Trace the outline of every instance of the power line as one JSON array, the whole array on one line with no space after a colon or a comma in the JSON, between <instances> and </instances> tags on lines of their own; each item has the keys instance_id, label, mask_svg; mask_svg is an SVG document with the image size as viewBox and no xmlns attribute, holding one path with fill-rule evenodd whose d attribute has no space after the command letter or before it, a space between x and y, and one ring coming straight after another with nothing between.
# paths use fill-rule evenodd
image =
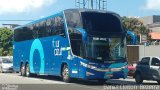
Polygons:
<instances>
[{"instance_id":1,"label":"power line","mask_svg":"<svg viewBox=\"0 0 160 90\"><path fill-rule=\"evenodd\" d=\"M0 20L1 21L35 21L33 20Z\"/></svg>"}]
</instances>

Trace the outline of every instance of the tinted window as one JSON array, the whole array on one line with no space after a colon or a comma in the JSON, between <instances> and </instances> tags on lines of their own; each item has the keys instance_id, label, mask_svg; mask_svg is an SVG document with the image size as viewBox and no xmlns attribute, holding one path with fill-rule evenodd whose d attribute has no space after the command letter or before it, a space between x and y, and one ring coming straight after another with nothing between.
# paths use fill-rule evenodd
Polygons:
<instances>
[{"instance_id":1,"label":"tinted window","mask_svg":"<svg viewBox=\"0 0 160 90\"><path fill-rule=\"evenodd\" d=\"M82 42L82 35L81 34L73 33L68 34L70 35L70 38L73 55L74 53L75 55L83 57L83 51L84 53L83 49L84 50Z\"/></svg>"},{"instance_id":2,"label":"tinted window","mask_svg":"<svg viewBox=\"0 0 160 90\"><path fill-rule=\"evenodd\" d=\"M31 31L29 27L22 27L24 28L20 28L14 31L14 40L16 41L20 41L29 40L34 38L34 35L32 34L34 34L32 30Z\"/></svg>"},{"instance_id":3,"label":"tinted window","mask_svg":"<svg viewBox=\"0 0 160 90\"><path fill-rule=\"evenodd\" d=\"M156 63L160 63L160 60L156 58L152 58L151 66L152 65L156 65Z\"/></svg>"},{"instance_id":4,"label":"tinted window","mask_svg":"<svg viewBox=\"0 0 160 90\"><path fill-rule=\"evenodd\" d=\"M81 27L82 26L81 23L80 15L78 11L70 10L69 11L65 11L65 15L68 27L71 28Z\"/></svg>"},{"instance_id":5,"label":"tinted window","mask_svg":"<svg viewBox=\"0 0 160 90\"><path fill-rule=\"evenodd\" d=\"M52 18L39 23L38 23L37 27L38 25L38 36L39 38L43 37L52 36L56 35L65 36L64 23L63 17L62 16L58 16L53 18Z\"/></svg>"},{"instance_id":6,"label":"tinted window","mask_svg":"<svg viewBox=\"0 0 160 90\"><path fill-rule=\"evenodd\" d=\"M145 57L144 59L143 57L140 63L142 65L149 65L150 57Z\"/></svg>"},{"instance_id":7,"label":"tinted window","mask_svg":"<svg viewBox=\"0 0 160 90\"><path fill-rule=\"evenodd\" d=\"M54 25L53 23L54 27L54 32L53 30L54 34L52 35L56 35L65 36L64 25L64 20L62 16L57 16L59 17L54 18Z\"/></svg>"},{"instance_id":8,"label":"tinted window","mask_svg":"<svg viewBox=\"0 0 160 90\"><path fill-rule=\"evenodd\" d=\"M104 33L109 32L119 32L123 31L122 25L120 20L117 15L115 15L110 13L106 13L90 12L82 12L83 25L85 29L89 32L99 32L103 33L106 32Z\"/></svg>"},{"instance_id":9,"label":"tinted window","mask_svg":"<svg viewBox=\"0 0 160 90\"><path fill-rule=\"evenodd\" d=\"M39 24L38 22L36 26L38 26L38 38L50 36L56 35L65 36L64 25L64 21L62 16L58 16L53 18L40 22Z\"/></svg>"},{"instance_id":10,"label":"tinted window","mask_svg":"<svg viewBox=\"0 0 160 90\"><path fill-rule=\"evenodd\" d=\"M45 37L49 36L50 31L49 33L46 27L46 21L42 21L38 23L37 22L38 30L38 38Z\"/></svg>"},{"instance_id":11,"label":"tinted window","mask_svg":"<svg viewBox=\"0 0 160 90\"><path fill-rule=\"evenodd\" d=\"M31 40L32 39L46 37L55 35L59 35L65 37L64 22L63 18L62 16L59 16L45 20L42 21L35 24L30 25L30 26L19 28L14 31L14 41L18 42L19 41Z\"/></svg>"}]
</instances>

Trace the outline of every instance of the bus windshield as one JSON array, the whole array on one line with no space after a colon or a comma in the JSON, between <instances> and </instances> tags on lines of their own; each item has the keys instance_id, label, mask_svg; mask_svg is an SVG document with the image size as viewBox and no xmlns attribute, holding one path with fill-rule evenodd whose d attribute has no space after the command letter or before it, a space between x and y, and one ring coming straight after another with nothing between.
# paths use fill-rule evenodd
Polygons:
<instances>
[{"instance_id":1,"label":"bus windshield","mask_svg":"<svg viewBox=\"0 0 160 90\"><path fill-rule=\"evenodd\" d=\"M119 18L115 15L110 13L103 13L87 12L83 12L82 15L83 26L86 31L90 33L93 32L98 33L96 32L100 33L98 32L103 33L108 33L106 32L110 33L121 32L122 30L122 25Z\"/></svg>"},{"instance_id":2,"label":"bus windshield","mask_svg":"<svg viewBox=\"0 0 160 90\"><path fill-rule=\"evenodd\" d=\"M121 40L121 38L99 38L91 37L91 39L90 37L87 45L86 48L86 55L85 57L92 60L104 60L102 61L111 60L116 60L125 58L126 51L126 47L124 46L125 42L125 40Z\"/></svg>"}]
</instances>

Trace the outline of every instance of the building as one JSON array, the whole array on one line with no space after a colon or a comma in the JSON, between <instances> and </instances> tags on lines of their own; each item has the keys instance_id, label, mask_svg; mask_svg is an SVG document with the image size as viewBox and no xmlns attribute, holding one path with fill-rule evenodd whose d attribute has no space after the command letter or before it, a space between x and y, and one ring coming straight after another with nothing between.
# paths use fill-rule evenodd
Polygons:
<instances>
[{"instance_id":1,"label":"building","mask_svg":"<svg viewBox=\"0 0 160 90\"><path fill-rule=\"evenodd\" d=\"M141 20L145 26L149 29L152 31L150 32L160 32L160 15L154 15L152 16L148 16L140 18L140 22Z\"/></svg>"},{"instance_id":2,"label":"building","mask_svg":"<svg viewBox=\"0 0 160 90\"><path fill-rule=\"evenodd\" d=\"M151 29L151 32L160 32L160 22L155 22L157 23L149 24L146 26Z\"/></svg>"},{"instance_id":3,"label":"building","mask_svg":"<svg viewBox=\"0 0 160 90\"><path fill-rule=\"evenodd\" d=\"M145 26L154 24L160 22L160 15L152 15L154 16L149 16L141 17L140 19L143 23Z\"/></svg>"},{"instance_id":4,"label":"building","mask_svg":"<svg viewBox=\"0 0 160 90\"><path fill-rule=\"evenodd\" d=\"M2 27L5 28L12 29L18 26L21 26L17 24L2 24Z\"/></svg>"},{"instance_id":5,"label":"building","mask_svg":"<svg viewBox=\"0 0 160 90\"><path fill-rule=\"evenodd\" d=\"M151 36L151 40L155 42L153 43L159 42L160 44L160 15L154 15L152 16L148 16L140 18L140 22L141 20L145 26L149 29L150 29L150 31L149 35Z\"/></svg>"}]
</instances>

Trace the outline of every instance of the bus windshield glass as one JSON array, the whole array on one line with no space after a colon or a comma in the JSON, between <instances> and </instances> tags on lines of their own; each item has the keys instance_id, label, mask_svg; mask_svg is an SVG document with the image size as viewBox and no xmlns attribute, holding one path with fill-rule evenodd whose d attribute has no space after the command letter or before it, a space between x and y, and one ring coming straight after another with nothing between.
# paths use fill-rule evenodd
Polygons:
<instances>
[{"instance_id":1,"label":"bus windshield glass","mask_svg":"<svg viewBox=\"0 0 160 90\"><path fill-rule=\"evenodd\" d=\"M125 39L124 36L125 36L123 27L122 26L121 22L119 18L116 14L108 13L90 12L84 12L80 13L82 14L83 27L86 31L88 35L88 43L86 46L86 52L85 57L89 59L96 60L115 60L124 59L126 55Z\"/></svg>"},{"instance_id":2,"label":"bus windshield glass","mask_svg":"<svg viewBox=\"0 0 160 90\"><path fill-rule=\"evenodd\" d=\"M124 59L126 55L125 39L117 38L102 38L94 37L90 37L88 41L88 43L86 47L86 57L87 59L96 60L104 60L102 61L111 60L115 60Z\"/></svg>"},{"instance_id":3,"label":"bus windshield glass","mask_svg":"<svg viewBox=\"0 0 160 90\"><path fill-rule=\"evenodd\" d=\"M111 32L109 33L114 32L121 32L122 30L122 26L119 18L115 15L108 13L99 13L95 12L97 13L93 12L82 12L82 17L84 30L85 28L87 32L99 32L104 33Z\"/></svg>"}]
</instances>

